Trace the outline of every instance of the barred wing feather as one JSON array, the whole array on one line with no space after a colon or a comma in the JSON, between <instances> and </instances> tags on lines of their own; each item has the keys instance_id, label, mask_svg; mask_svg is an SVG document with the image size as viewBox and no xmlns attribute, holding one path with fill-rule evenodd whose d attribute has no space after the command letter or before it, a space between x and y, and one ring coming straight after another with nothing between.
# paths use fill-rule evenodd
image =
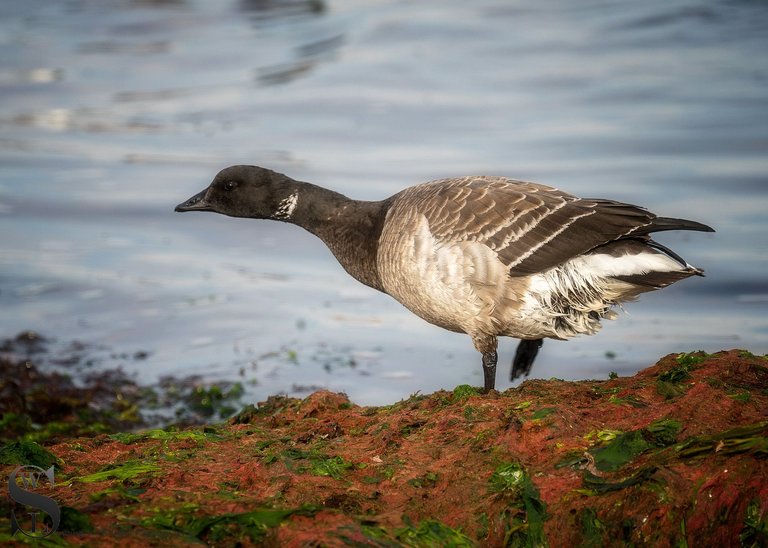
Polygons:
<instances>
[{"instance_id":1,"label":"barred wing feather","mask_svg":"<svg viewBox=\"0 0 768 548\"><path fill-rule=\"evenodd\" d=\"M408 202L426 217L431 232L437 240L446 242L475 241L483 244L494 250L513 276L524 276L544 271L606 243L631 235L636 231L647 234L648 230L639 230L652 224L656 216L643 208L610 200L581 199L551 187L499 177L469 177L431 182L408 189Z\"/></svg>"}]
</instances>

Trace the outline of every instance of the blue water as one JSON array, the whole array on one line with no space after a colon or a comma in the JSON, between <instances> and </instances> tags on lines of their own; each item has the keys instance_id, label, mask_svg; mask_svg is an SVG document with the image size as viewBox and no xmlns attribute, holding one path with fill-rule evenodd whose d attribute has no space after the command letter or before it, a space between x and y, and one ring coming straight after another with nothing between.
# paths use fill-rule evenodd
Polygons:
<instances>
[{"instance_id":1,"label":"blue water","mask_svg":"<svg viewBox=\"0 0 768 548\"><path fill-rule=\"evenodd\" d=\"M63 342L75 339L123 351L150 351L149 360L117 364L147 383L166 373L243 381L254 401L279 392L301 395L319 386L348 393L357 403L378 404L463 383L482 385L480 361L468 338L426 324L389 298L350 279L319 241L295 226L201 214L174 215L172 206L205 187L218 169L236 163L256 163L364 199L384 198L408 185L441 177L474 174L503 175L550 184L581 196L606 197L643 205L660 215L688 217L714 226L717 234L665 233L658 238L708 274L643 297L595 337L545 343L533 373L536 377L606 378L610 370L629 375L669 352L739 348L768 353L768 10L768 3L747 1L547 2L480 1L239 1L167 0L59 1L28 0L0 5L0 338L30 328ZM510 361L516 341L504 341L499 360ZM501 366L498 387L510 387Z\"/></svg>"}]
</instances>

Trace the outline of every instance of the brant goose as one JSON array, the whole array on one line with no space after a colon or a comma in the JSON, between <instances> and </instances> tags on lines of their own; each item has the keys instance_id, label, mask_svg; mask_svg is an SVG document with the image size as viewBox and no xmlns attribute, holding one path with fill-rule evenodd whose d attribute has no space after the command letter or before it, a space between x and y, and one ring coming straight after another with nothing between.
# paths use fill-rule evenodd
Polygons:
<instances>
[{"instance_id":1,"label":"brant goose","mask_svg":"<svg viewBox=\"0 0 768 548\"><path fill-rule=\"evenodd\" d=\"M277 220L297 225L322 239L348 274L368 286L388 294L426 321L452 331L468 334L482 357L485 391L494 389L497 357L497 336L521 338L511 369L511 380L528 374L544 338L565 339L581 334L594 334L601 328L600 319L614 319L613 306L690 276L704 274L669 249L651 239L650 233L668 230L714 231L699 222L657 216L641 207L605 199L581 199L548 186L501 177L475 176L439 180L413 186L381 201L356 201L336 192L257 166L237 165L220 171L208 188L175 207L175 212L210 211L230 216Z\"/></svg>"}]
</instances>

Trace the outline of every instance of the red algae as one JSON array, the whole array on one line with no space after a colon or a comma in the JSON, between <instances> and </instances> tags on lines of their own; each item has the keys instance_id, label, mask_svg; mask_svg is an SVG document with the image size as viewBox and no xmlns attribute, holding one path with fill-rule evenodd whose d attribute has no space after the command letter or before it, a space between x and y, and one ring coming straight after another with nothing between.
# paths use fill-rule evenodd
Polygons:
<instances>
[{"instance_id":1,"label":"red algae","mask_svg":"<svg viewBox=\"0 0 768 548\"><path fill-rule=\"evenodd\" d=\"M450 545L457 546L552 545L765 545L768 532L768 359L735 350L711 355L700 353L670 355L634 376L603 381L527 381L518 388L484 395L469 387L412 398L387 407L359 407L342 395L320 391L303 400L277 397L248 408L227 423L204 427L61 440L46 448L64 464L57 468L57 485L44 491L61 505L75 508L90 520L91 530L55 533L62 542L74 545L210 544L214 545L341 546ZM8 475L14 466L2 465Z\"/></svg>"}]
</instances>

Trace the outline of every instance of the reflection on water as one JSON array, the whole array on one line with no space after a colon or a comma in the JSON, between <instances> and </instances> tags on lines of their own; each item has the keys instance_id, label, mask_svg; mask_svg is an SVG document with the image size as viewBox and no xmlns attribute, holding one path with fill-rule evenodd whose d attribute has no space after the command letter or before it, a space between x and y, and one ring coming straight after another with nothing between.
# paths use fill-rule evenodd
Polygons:
<instances>
[{"instance_id":1,"label":"reflection on water","mask_svg":"<svg viewBox=\"0 0 768 548\"><path fill-rule=\"evenodd\" d=\"M505 2L284 1L116 0L105 2L32 0L0 4L0 305L0 337L31 328L66 341L74 339L152 354L148 361L124 366L139 375L190 374L245 380L255 400L279 391L298 393L322 386L347 391L356 402L381 403L461 383L481 384L479 360L468 339L425 324L387 297L351 281L317 240L293 226L204 215L174 216L172 206L206 185L218 169L232 163L256 163L366 199L385 197L408 185L440 177L480 173L538 180L584 196L603 196L642 204L661 214L697 219L717 228L718 234L664 234L658 238L707 272L707 278L686 281L631 305L597 337L545 344L534 374L567 378L604 377L612 370L626 375L671 351L744 347L759 353L768 352L768 216L768 108L767 6L750 2L714 2L702 7L681 2L520 4ZM501 347L501 360L511 360L513 341Z\"/></svg>"}]
</instances>

